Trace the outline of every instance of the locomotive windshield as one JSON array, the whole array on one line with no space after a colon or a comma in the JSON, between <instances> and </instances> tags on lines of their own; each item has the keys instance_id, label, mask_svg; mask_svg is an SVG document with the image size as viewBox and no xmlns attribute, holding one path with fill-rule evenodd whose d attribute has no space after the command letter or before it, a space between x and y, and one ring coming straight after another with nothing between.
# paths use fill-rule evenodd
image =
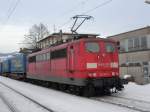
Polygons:
<instances>
[{"instance_id":1,"label":"locomotive windshield","mask_svg":"<svg viewBox=\"0 0 150 112\"><path fill-rule=\"evenodd\" d=\"M115 46L111 43L106 43L106 52L111 53L115 51Z\"/></svg>"},{"instance_id":2,"label":"locomotive windshield","mask_svg":"<svg viewBox=\"0 0 150 112\"><path fill-rule=\"evenodd\" d=\"M88 42L84 45L86 46L86 50L89 52L91 52L95 53L99 52L99 48L100 50L99 45L99 44L95 42Z\"/></svg>"}]
</instances>

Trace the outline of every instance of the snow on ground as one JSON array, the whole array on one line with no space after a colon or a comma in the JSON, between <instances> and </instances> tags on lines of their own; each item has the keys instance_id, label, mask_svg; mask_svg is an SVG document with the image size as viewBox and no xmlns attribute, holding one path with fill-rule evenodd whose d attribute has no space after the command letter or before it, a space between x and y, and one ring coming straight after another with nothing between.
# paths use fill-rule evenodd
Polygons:
<instances>
[{"instance_id":1,"label":"snow on ground","mask_svg":"<svg viewBox=\"0 0 150 112\"><path fill-rule=\"evenodd\" d=\"M149 101L150 103L150 84L144 85L138 85L134 83L128 83L130 84L126 85L124 91L118 93L115 95L122 97L136 99L145 101Z\"/></svg>"},{"instance_id":2,"label":"snow on ground","mask_svg":"<svg viewBox=\"0 0 150 112\"><path fill-rule=\"evenodd\" d=\"M121 107L110 104L105 103L93 100L86 98L76 96L54 90L41 87L37 86L27 83L17 81L3 77L0 76L0 82L2 82L8 85L33 99L50 108L56 112L135 112L137 111L130 110L126 108ZM27 108L32 108L31 106ZM35 112L34 110L31 112Z\"/></svg>"},{"instance_id":3,"label":"snow on ground","mask_svg":"<svg viewBox=\"0 0 150 112\"><path fill-rule=\"evenodd\" d=\"M4 104L4 103L0 98L0 112L10 112L10 111L6 104Z\"/></svg>"},{"instance_id":4,"label":"snow on ground","mask_svg":"<svg viewBox=\"0 0 150 112\"><path fill-rule=\"evenodd\" d=\"M32 112L34 109L34 112L49 112L40 107L35 104L27 99L20 95L15 93L15 92L4 86L0 84L0 94L2 94L5 99L7 99L10 104L14 106L12 107L18 108L16 109L20 112ZM0 107L0 112L3 112L1 109Z\"/></svg>"}]
</instances>

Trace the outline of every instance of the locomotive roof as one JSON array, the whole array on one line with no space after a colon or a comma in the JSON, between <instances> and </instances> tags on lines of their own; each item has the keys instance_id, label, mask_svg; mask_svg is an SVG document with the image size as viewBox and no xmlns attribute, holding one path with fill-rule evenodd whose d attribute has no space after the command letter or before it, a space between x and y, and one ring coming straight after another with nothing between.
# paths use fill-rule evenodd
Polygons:
<instances>
[{"instance_id":1,"label":"locomotive roof","mask_svg":"<svg viewBox=\"0 0 150 112\"><path fill-rule=\"evenodd\" d=\"M77 35L80 36L84 37L82 36L89 37L94 37L92 36L96 37L100 35L98 34L85 34L87 33L83 34L85 33L78 34L66 33L62 33L62 35L66 35L71 36L72 35L73 36ZM38 42L40 42L48 38L53 38L53 37L57 38L57 36L60 36L60 33L54 33L44 38L39 40Z\"/></svg>"},{"instance_id":2,"label":"locomotive roof","mask_svg":"<svg viewBox=\"0 0 150 112\"><path fill-rule=\"evenodd\" d=\"M73 43L79 42L82 41L98 41L99 40L107 42L114 42L114 43L118 42L112 39L104 38L83 38L81 39L80 39L72 41L66 43L60 44L56 46L52 46L48 48L46 48L40 51L32 53L33 54L29 54L29 56L33 56L37 54L38 54L46 53L51 47L54 51L55 47L57 49L61 48L65 48L68 44ZM41 53L39 53L39 52L40 52Z\"/></svg>"}]
</instances>

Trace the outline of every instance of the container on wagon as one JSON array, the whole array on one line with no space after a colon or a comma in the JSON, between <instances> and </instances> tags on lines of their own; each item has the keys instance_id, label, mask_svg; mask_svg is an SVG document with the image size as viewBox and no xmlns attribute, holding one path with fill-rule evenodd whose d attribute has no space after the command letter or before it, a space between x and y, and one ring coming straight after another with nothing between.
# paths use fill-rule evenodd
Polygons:
<instances>
[{"instance_id":1,"label":"container on wagon","mask_svg":"<svg viewBox=\"0 0 150 112\"><path fill-rule=\"evenodd\" d=\"M10 59L8 58L6 59L2 62L2 73L10 73Z\"/></svg>"},{"instance_id":2,"label":"container on wagon","mask_svg":"<svg viewBox=\"0 0 150 112\"><path fill-rule=\"evenodd\" d=\"M26 71L26 55L22 53L20 53L13 55L13 56L10 60L11 65L10 69L11 73L22 74L24 74Z\"/></svg>"}]
</instances>

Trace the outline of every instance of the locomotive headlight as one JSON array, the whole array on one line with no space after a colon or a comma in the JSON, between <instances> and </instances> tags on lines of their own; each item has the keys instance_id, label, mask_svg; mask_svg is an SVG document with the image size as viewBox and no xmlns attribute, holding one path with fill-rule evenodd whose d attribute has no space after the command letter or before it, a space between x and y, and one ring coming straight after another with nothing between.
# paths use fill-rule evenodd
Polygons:
<instances>
[{"instance_id":1,"label":"locomotive headlight","mask_svg":"<svg viewBox=\"0 0 150 112\"><path fill-rule=\"evenodd\" d=\"M112 72L112 76L115 76L115 72Z\"/></svg>"},{"instance_id":2,"label":"locomotive headlight","mask_svg":"<svg viewBox=\"0 0 150 112\"><path fill-rule=\"evenodd\" d=\"M91 77L96 77L98 75L95 73L88 73L88 76Z\"/></svg>"},{"instance_id":3,"label":"locomotive headlight","mask_svg":"<svg viewBox=\"0 0 150 112\"><path fill-rule=\"evenodd\" d=\"M88 73L88 76L91 77L92 77L92 73Z\"/></svg>"},{"instance_id":4,"label":"locomotive headlight","mask_svg":"<svg viewBox=\"0 0 150 112\"><path fill-rule=\"evenodd\" d=\"M96 77L98 75L95 73L93 73L93 77Z\"/></svg>"}]
</instances>

